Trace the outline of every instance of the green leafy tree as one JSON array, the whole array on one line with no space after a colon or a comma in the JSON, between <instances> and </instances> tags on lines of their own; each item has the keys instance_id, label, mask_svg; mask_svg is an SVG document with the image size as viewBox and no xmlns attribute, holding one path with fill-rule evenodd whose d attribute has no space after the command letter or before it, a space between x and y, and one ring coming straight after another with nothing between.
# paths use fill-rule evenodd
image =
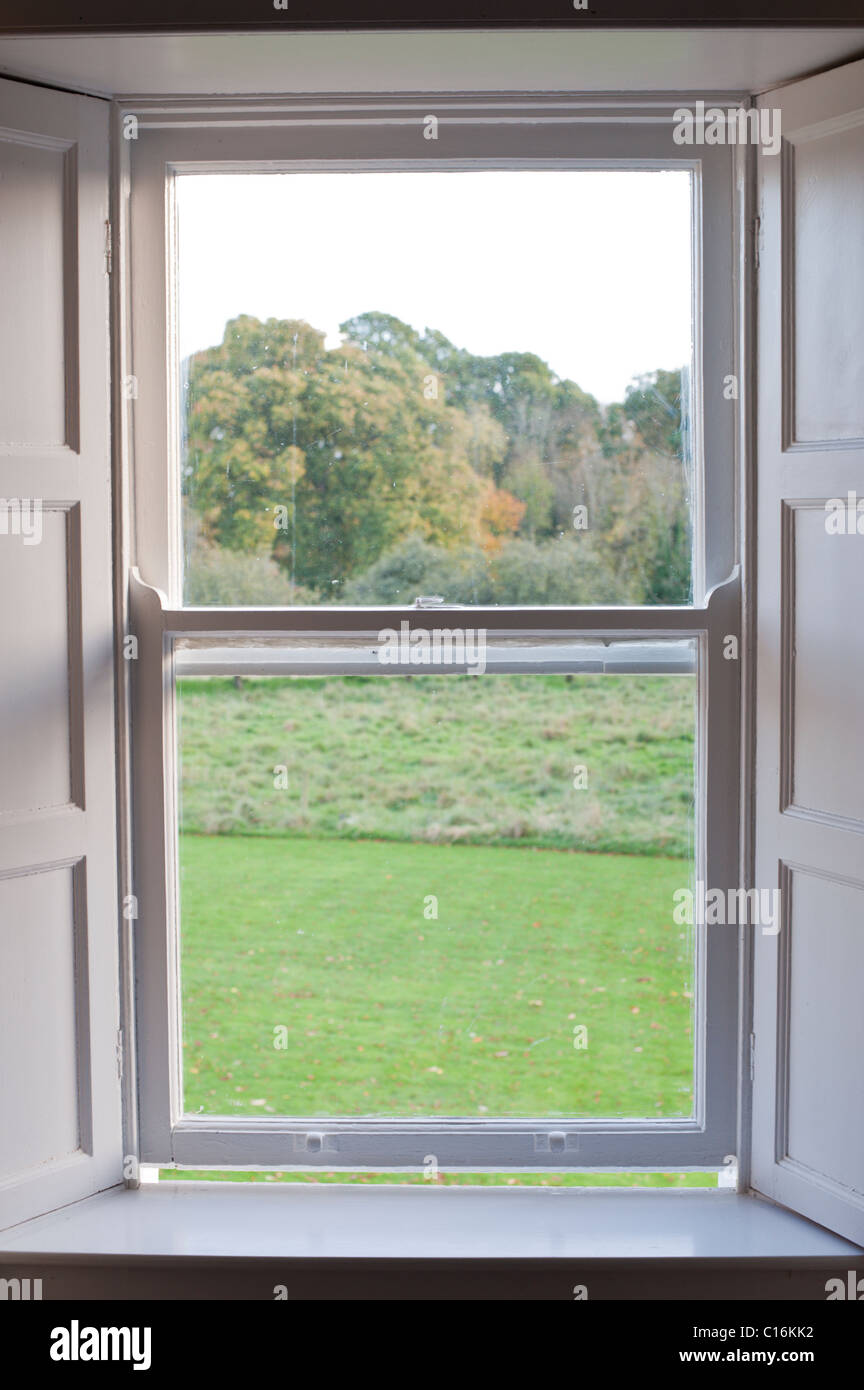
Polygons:
<instances>
[{"instance_id":1,"label":"green leafy tree","mask_svg":"<svg viewBox=\"0 0 864 1390\"><path fill-rule=\"evenodd\" d=\"M240 317L227 324L222 344L195 354L188 364L184 493L201 574L208 567L210 591L225 591L214 558L221 552L262 559L266 567L255 572L268 591L275 561L290 587L336 601L374 591L374 601L432 590L460 602L687 602L690 591L689 481L683 452L682 373L662 370L637 378L621 402L603 409L573 382L560 380L536 354L513 351L483 358L456 346L436 329L417 330L392 315L369 311L344 322L340 347L327 351L323 334L303 321ZM575 508L585 509L587 529L574 535ZM257 593L250 568L243 582Z\"/></svg>"},{"instance_id":2,"label":"green leafy tree","mask_svg":"<svg viewBox=\"0 0 864 1390\"><path fill-rule=\"evenodd\" d=\"M491 474L506 445L501 430L482 408L465 413L427 390L428 364L414 351L408 331L397 342L386 325L368 324L368 336L327 353L322 334L299 321L259 321L244 316L227 324L222 345L194 355L189 369L185 490L206 540L230 549L274 554L295 581L323 591L366 567L401 537L414 531L445 546L482 541Z\"/></svg>"}]
</instances>

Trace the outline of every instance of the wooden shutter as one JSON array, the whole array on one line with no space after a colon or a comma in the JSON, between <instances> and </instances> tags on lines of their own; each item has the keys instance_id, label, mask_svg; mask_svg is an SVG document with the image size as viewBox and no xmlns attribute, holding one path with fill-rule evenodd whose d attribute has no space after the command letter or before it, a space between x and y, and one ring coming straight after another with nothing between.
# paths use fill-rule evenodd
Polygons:
<instances>
[{"instance_id":1,"label":"wooden shutter","mask_svg":"<svg viewBox=\"0 0 864 1390\"><path fill-rule=\"evenodd\" d=\"M105 257L109 154L109 103L10 81L0 83L0 792L0 1227L28 1218L123 1180L118 1064L118 899L116 866L114 661L109 424L109 279Z\"/></svg>"},{"instance_id":2,"label":"wooden shutter","mask_svg":"<svg viewBox=\"0 0 864 1390\"><path fill-rule=\"evenodd\" d=\"M765 95L759 103L781 112L783 143L780 155L760 154L758 529L756 883L782 889L781 929L775 937L755 931L755 1068L752 1178L755 1189L858 1242L864 1243L864 782L862 767L864 717L864 63L858 62ZM832 517L840 500L846 504L844 531ZM849 502L863 503L850 529Z\"/></svg>"}]
</instances>

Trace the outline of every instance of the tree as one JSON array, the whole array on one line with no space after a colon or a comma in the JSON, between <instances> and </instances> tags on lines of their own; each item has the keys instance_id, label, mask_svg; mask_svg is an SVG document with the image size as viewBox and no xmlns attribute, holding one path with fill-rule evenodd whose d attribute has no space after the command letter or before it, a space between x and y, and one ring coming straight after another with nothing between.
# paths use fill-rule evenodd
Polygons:
<instances>
[{"instance_id":1,"label":"tree","mask_svg":"<svg viewBox=\"0 0 864 1390\"><path fill-rule=\"evenodd\" d=\"M240 317L227 324L221 345L196 354L188 364L187 446L184 467L186 506L204 545L277 562L289 581L330 600L355 592L437 591L439 574L451 601L530 602L688 602L690 591L689 481L682 455L682 374L663 370L641 376L628 388L624 402L603 409L573 382L560 380L537 354L514 351L483 358L456 346L436 329L417 330L392 315L369 311L341 324L343 344L327 351L323 334L303 321ZM577 507L585 525L577 538L573 525Z\"/></svg>"},{"instance_id":2,"label":"tree","mask_svg":"<svg viewBox=\"0 0 864 1390\"><path fill-rule=\"evenodd\" d=\"M429 365L413 351L408 330L397 339L388 323L370 319L365 347L351 341L331 352L324 351L322 334L299 321L259 321L244 316L227 324L222 345L194 355L189 370L185 481L188 500L200 519L205 539L233 550L274 554L296 581L324 591L366 567L402 536L415 532L444 545L473 544L495 537L507 500L491 508L489 476L506 445L501 430L480 406L467 414L423 390Z\"/></svg>"}]
</instances>

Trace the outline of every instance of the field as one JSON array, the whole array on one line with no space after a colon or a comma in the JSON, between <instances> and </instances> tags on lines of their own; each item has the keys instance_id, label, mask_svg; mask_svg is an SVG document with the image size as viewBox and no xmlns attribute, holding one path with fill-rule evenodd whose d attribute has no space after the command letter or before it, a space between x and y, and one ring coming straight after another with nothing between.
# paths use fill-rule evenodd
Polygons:
<instances>
[{"instance_id":1,"label":"field","mask_svg":"<svg viewBox=\"0 0 864 1390\"><path fill-rule=\"evenodd\" d=\"M261 834L439 843L527 845L639 855L686 856L692 854L694 679L687 677L560 676L501 675L248 680L238 689L226 678L181 681L182 783L181 810L183 830L203 834ZM584 766L587 786L574 789L575 766ZM278 787L274 768L285 770Z\"/></svg>"},{"instance_id":2,"label":"field","mask_svg":"<svg viewBox=\"0 0 864 1390\"><path fill-rule=\"evenodd\" d=\"M692 1106L692 966L688 933L672 921L672 892L690 881L693 685L686 677L497 677L489 678L274 680L181 682L182 815L181 866L185 1103L187 1111L239 1115L301 1114L683 1116ZM573 786L577 764L587 785Z\"/></svg>"},{"instance_id":3,"label":"field","mask_svg":"<svg viewBox=\"0 0 864 1390\"><path fill-rule=\"evenodd\" d=\"M670 904L683 872L677 860L489 848L322 841L272 841L190 837L183 844L183 975L187 1004L185 1048L187 1109L222 1113L584 1115L682 1115L690 1111L690 969L683 928L673 925ZM424 920L424 899L438 898L438 920ZM576 1026L587 1028L587 1047L573 1047ZM287 1029L287 1047L277 1047L280 1026Z\"/></svg>"}]
</instances>

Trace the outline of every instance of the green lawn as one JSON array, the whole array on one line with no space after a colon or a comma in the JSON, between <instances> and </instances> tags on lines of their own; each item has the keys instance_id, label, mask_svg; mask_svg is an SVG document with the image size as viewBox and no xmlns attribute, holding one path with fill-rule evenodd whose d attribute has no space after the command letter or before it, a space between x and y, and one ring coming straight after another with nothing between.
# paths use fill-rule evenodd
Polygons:
<instances>
[{"instance_id":1,"label":"green lawn","mask_svg":"<svg viewBox=\"0 0 864 1390\"><path fill-rule=\"evenodd\" d=\"M544 1186L675 1188L717 1187L717 1174L712 1172L659 1172L611 1173L607 1172L541 1173L481 1173L439 1172L435 1179L428 1179L422 1173L326 1172L294 1172L290 1171L262 1172L162 1169L159 1174L162 1180L284 1182L322 1184L378 1184L460 1186Z\"/></svg>"},{"instance_id":2,"label":"green lawn","mask_svg":"<svg viewBox=\"0 0 864 1390\"><path fill-rule=\"evenodd\" d=\"M184 835L181 848L186 1109L231 1114L686 1115L691 1108L690 965L685 930L672 922L672 893L687 877L681 860L480 847ZM588 1048L574 1048L574 1027L588 1028ZM424 918L424 902L438 899L438 920Z\"/></svg>"}]
</instances>

